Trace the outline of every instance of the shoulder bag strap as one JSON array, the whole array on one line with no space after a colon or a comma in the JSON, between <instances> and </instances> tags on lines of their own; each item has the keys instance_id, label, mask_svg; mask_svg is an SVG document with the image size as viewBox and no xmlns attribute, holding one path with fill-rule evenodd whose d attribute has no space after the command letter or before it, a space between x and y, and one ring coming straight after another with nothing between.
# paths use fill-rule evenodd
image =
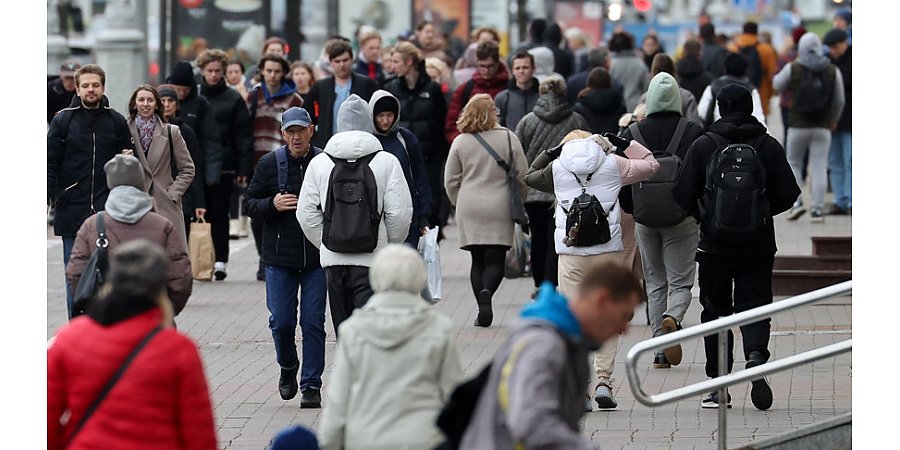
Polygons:
<instances>
[{"instance_id":1,"label":"shoulder bag strap","mask_svg":"<svg viewBox=\"0 0 900 450\"><path fill-rule=\"evenodd\" d=\"M172 139L171 124L167 124L168 144L170 156L171 174L173 181L177 178L178 169L177 162L175 158Z\"/></svg>"},{"instance_id":2,"label":"shoulder bag strap","mask_svg":"<svg viewBox=\"0 0 900 450\"><path fill-rule=\"evenodd\" d=\"M142 339L126 358L112 378L109 380L90 406L89 406L69 437L66 446L73 441L76 436L96 410L100 404L111 390L137 355L162 328L162 324L155 328Z\"/></svg>"},{"instance_id":3,"label":"shoulder bag strap","mask_svg":"<svg viewBox=\"0 0 900 450\"><path fill-rule=\"evenodd\" d=\"M502 159L490 145L486 141L479 133L474 133L472 134L475 138L492 157L503 170L508 173L511 169L508 163Z\"/></svg>"},{"instance_id":4,"label":"shoulder bag strap","mask_svg":"<svg viewBox=\"0 0 900 450\"><path fill-rule=\"evenodd\" d=\"M98 238L96 242L96 247L103 249L107 248L108 244L107 236L105 231L104 216L103 211L97 212L97 220L96 224L97 226Z\"/></svg>"}]
</instances>

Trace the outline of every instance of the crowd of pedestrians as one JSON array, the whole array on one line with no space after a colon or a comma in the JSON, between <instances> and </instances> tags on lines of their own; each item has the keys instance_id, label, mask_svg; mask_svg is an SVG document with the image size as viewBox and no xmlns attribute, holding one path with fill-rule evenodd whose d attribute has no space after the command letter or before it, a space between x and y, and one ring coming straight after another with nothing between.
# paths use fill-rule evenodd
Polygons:
<instances>
[{"instance_id":1,"label":"crowd of pedestrians","mask_svg":"<svg viewBox=\"0 0 900 450\"><path fill-rule=\"evenodd\" d=\"M69 323L48 348L48 434L51 448L92 448L102 441L133 448L150 439L163 448L216 448L210 397L196 345L175 326L174 317L188 307L193 286L188 241L192 222L209 221L214 249L214 283L226 281L230 240L240 237L241 217L248 218L259 260L256 278L264 283L280 398L287 401L300 394L300 408L324 408L317 435L300 426L275 436L270 448L375 448L591 448L578 429L585 410L617 408L612 375L619 337L643 300L654 337L681 329L697 271L703 322L771 303L775 243L772 217L788 210L792 221L806 213L802 191L809 177L811 220L851 212L850 17L842 12L824 38L797 27L788 53L760 41L757 23L750 22L725 46L709 22L672 58L654 33L644 36L638 49L634 35L617 29L605 45L593 46L583 32L537 18L529 24L529 40L502 59L496 29L476 29L468 45L441 37L431 22L421 22L412 36L389 47L375 29L329 38L316 62L287 61L287 43L277 36L264 40L259 61L248 68L220 49L206 49L192 61L178 61L160 86L140 85L132 91L125 117L110 107L104 92L107 73L96 64L63 63L59 79L48 84L48 198L54 233L62 238ZM492 326L494 301L518 233L529 233L533 298L488 367L466 382L455 348L452 323L424 302L427 268L415 249L428 229L443 230L453 216L461 249L471 254L470 279L476 328ZM72 297L102 241L110 256L103 289L82 311ZM769 319L741 327L747 368L768 362ZM338 342L333 376L324 387L326 301ZM769 135L766 122L772 96L779 95L787 129L782 143ZM776 400L766 378L751 380L754 407L765 411ZM677 344L655 354L652 367L666 370L681 363L683 353ZM719 377L716 335L705 337L706 376ZM704 409L731 402L711 392L700 401ZM459 410L468 390L491 392ZM824 199L829 178L836 201L827 210ZM446 412L458 427L448 432Z\"/></svg>"}]
</instances>

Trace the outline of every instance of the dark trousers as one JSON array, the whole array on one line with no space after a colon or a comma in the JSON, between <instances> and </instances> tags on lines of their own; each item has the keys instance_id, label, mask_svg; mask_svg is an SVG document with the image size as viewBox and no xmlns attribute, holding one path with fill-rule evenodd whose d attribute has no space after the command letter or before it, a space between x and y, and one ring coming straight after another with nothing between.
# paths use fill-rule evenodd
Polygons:
<instances>
[{"instance_id":1,"label":"dark trousers","mask_svg":"<svg viewBox=\"0 0 900 450\"><path fill-rule=\"evenodd\" d=\"M269 324L275 346L277 363L283 369L293 369L299 365L296 342L296 334L298 306L300 315L299 320L302 336L302 364L300 372L300 388L313 387L319 389L322 384L321 378L324 368L325 340L326 278L324 269L318 268L300 270L278 266L266 266L266 293L267 307L270 313ZM300 296L298 303L298 287Z\"/></svg>"},{"instance_id":2,"label":"dark trousers","mask_svg":"<svg viewBox=\"0 0 900 450\"><path fill-rule=\"evenodd\" d=\"M497 291L503 278L506 253L509 247L498 245L471 245L464 248L471 253L472 263L470 274L470 280L475 298L478 299L478 295L482 290L486 289L490 291L492 295Z\"/></svg>"},{"instance_id":3,"label":"dark trousers","mask_svg":"<svg viewBox=\"0 0 900 450\"><path fill-rule=\"evenodd\" d=\"M530 252L532 277L534 282L534 286L539 287L543 281L550 281L554 286L558 286L558 257L553 244L553 236L555 229L553 214L553 202L534 202L524 204L529 220L529 226L531 233L531 245Z\"/></svg>"},{"instance_id":4,"label":"dark trousers","mask_svg":"<svg viewBox=\"0 0 900 450\"><path fill-rule=\"evenodd\" d=\"M333 324L337 336L339 336L338 330L341 323L352 315L353 309L363 307L373 293L369 280L369 268L362 266L332 266L325 268L327 280L327 289Z\"/></svg>"},{"instance_id":5,"label":"dark trousers","mask_svg":"<svg viewBox=\"0 0 900 450\"><path fill-rule=\"evenodd\" d=\"M698 252L696 256L700 294L700 301L703 308L701 315L701 323L709 322L721 317L745 311L772 303L772 277L774 254L762 255L732 256L714 255L704 252ZM765 362L771 357L768 348L771 318L767 318L741 327L745 360L753 350L761 352ZM719 376L718 363L718 334L704 336L704 344L707 362L705 368L706 375L711 378ZM727 372L731 373L734 364L733 349L734 339L733 332L729 329L727 351L728 357Z\"/></svg>"},{"instance_id":6,"label":"dark trousers","mask_svg":"<svg viewBox=\"0 0 900 450\"><path fill-rule=\"evenodd\" d=\"M232 194L234 190L234 174L222 174L218 183L214 185L205 187L205 191L207 206L207 211L205 217L206 221L210 223L211 227L211 232L215 254L215 258L217 262L227 263L229 255L229 210Z\"/></svg>"},{"instance_id":7,"label":"dark trousers","mask_svg":"<svg viewBox=\"0 0 900 450\"><path fill-rule=\"evenodd\" d=\"M71 286L67 279L65 279L65 271L73 249L76 236L72 235L70 236L63 236L61 237L63 244L63 250L64 268L63 268L66 293L67 310L68 318L71 319L73 315L74 305L74 290L77 286Z\"/></svg>"},{"instance_id":8,"label":"dark trousers","mask_svg":"<svg viewBox=\"0 0 900 450\"><path fill-rule=\"evenodd\" d=\"M450 206L443 183L445 162L446 163L445 159L431 160L426 161L426 170L429 180L429 185L432 196L432 212L429 220L432 226L439 225L439 242L443 237L443 229L446 225L449 219L450 211Z\"/></svg>"}]
</instances>

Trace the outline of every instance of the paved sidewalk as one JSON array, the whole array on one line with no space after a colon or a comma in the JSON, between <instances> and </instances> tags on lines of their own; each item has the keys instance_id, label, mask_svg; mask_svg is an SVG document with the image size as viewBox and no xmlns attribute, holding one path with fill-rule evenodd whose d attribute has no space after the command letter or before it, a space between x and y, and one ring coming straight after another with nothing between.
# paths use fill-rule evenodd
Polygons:
<instances>
[{"instance_id":1,"label":"paved sidewalk","mask_svg":"<svg viewBox=\"0 0 900 450\"><path fill-rule=\"evenodd\" d=\"M257 261L251 237L233 241L227 280L220 282L194 282L194 293L178 322L179 329L191 336L200 347L212 395L221 450L262 449L277 431L294 422L316 428L320 410L299 410L298 400L283 402L276 392L278 371L267 321L263 283L255 280ZM642 307L621 343L616 360L614 393L619 403L618 410L588 413L584 422L584 433L604 449L715 449L717 438L717 410L700 410L699 397L652 409L635 402L625 378L624 361L628 348L651 335ZM728 444L732 447L779 434L851 411L851 358L849 354L779 374L770 379L776 399L771 411L757 411L749 402L749 385L732 387L733 407L728 413ZM473 374L489 360L506 335L507 327L528 300L533 287L529 279L504 280L495 298L493 327L486 329L472 327L476 305L468 283L469 255L457 248L456 227L450 226L442 246L444 300L435 307L458 324L457 342L462 364L467 374ZM851 299L847 297L773 317L771 345L773 360L851 338ZM705 379L702 341L686 343L683 364L666 370L651 369L650 354L641 363L645 389L649 393L661 392ZM810 224L808 215L793 223L776 217L780 254L810 254L810 235L850 235L850 217L828 216L824 224ZM61 242L48 231L48 284L47 289L48 339L65 321L65 307ZM324 390L328 388L334 348L334 333L328 318ZM701 309L695 298L683 323L687 327L698 324ZM744 367L739 333L736 329L735 370Z\"/></svg>"}]
</instances>

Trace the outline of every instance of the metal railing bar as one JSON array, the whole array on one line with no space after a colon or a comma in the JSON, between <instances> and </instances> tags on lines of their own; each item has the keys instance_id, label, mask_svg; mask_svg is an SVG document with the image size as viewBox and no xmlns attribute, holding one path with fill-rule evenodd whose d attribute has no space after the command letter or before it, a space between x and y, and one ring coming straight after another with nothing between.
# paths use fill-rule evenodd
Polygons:
<instances>
[{"instance_id":1,"label":"metal railing bar","mask_svg":"<svg viewBox=\"0 0 900 450\"><path fill-rule=\"evenodd\" d=\"M778 372L852 351L852 338L835 344L794 355L751 368L742 370L723 376L695 383L691 385L658 394L648 395L642 389L636 373L629 373L629 383L636 400L647 406L657 406L714 391L721 388L756 379Z\"/></svg>"},{"instance_id":2,"label":"metal railing bar","mask_svg":"<svg viewBox=\"0 0 900 450\"><path fill-rule=\"evenodd\" d=\"M636 362L636 356L647 351L664 348L688 339L700 337L733 327L755 322L780 312L832 297L852 293L852 279L838 284L776 302L729 316L722 317L713 321L693 326L671 333L637 343L629 351L627 355L627 367Z\"/></svg>"}]
</instances>

